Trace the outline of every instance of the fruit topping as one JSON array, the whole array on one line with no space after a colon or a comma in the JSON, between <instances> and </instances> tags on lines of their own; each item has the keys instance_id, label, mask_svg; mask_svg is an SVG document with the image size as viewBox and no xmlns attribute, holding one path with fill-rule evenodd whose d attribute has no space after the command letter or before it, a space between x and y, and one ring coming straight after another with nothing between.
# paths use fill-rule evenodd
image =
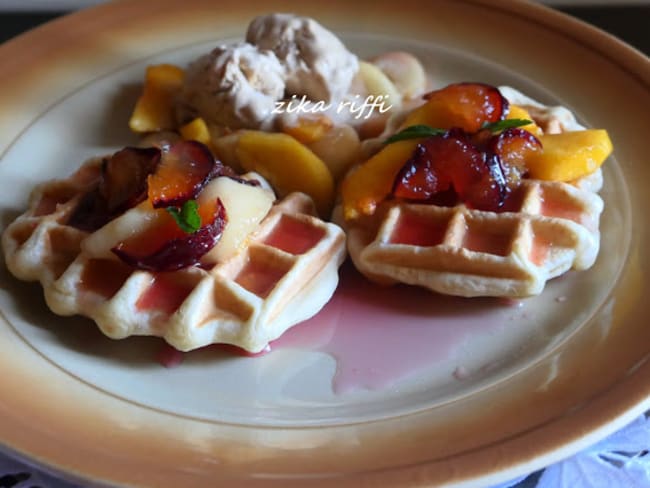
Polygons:
<instances>
[{"instance_id":1,"label":"fruit topping","mask_svg":"<svg viewBox=\"0 0 650 488\"><path fill-rule=\"evenodd\" d=\"M179 128L179 132L183 139L197 141L209 147L212 145L210 131L204 119L197 117Z\"/></svg>"},{"instance_id":2,"label":"fruit topping","mask_svg":"<svg viewBox=\"0 0 650 488\"><path fill-rule=\"evenodd\" d=\"M268 133L260 131L247 130L241 132L236 148L236 156L242 168L246 171L254 171L260 174L269 181L281 198L294 191L306 193L313 199L321 216L328 216L334 201L334 181L331 173L325 163L308 148L293 137L283 133Z\"/></svg>"},{"instance_id":3,"label":"fruit topping","mask_svg":"<svg viewBox=\"0 0 650 488\"><path fill-rule=\"evenodd\" d=\"M427 93L424 97L427 102L409 114L402 126L406 127L422 124L437 128L447 129L458 126L467 132L476 132L486 123L496 122L505 118L508 113L508 102L501 94L498 88L486 84L476 83L458 83Z\"/></svg>"},{"instance_id":4,"label":"fruit topping","mask_svg":"<svg viewBox=\"0 0 650 488\"><path fill-rule=\"evenodd\" d=\"M368 95L374 99L384 101L386 105L395 106L400 106L402 97L392 81L380 68L368 62L360 61L359 66L358 75L361 79L364 85Z\"/></svg>"},{"instance_id":5,"label":"fruit topping","mask_svg":"<svg viewBox=\"0 0 650 488\"><path fill-rule=\"evenodd\" d=\"M538 137L544 150L534 152L526 161L530 177L535 179L561 181L571 181L590 174L600 167L611 153L613 148L611 141L606 130L592 129L554 134L545 134Z\"/></svg>"},{"instance_id":6,"label":"fruit topping","mask_svg":"<svg viewBox=\"0 0 650 488\"><path fill-rule=\"evenodd\" d=\"M389 139L384 147L377 153L355 170L348 173L342 184L343 207L345 219L353 219L363 215L372 215L376 208L399 184L395 183L398 174L408 159L413 155L419 141L429 137L444 134L450 129L470 134L475 134L488 124L491 130L485 130L486 140L491 137L494 125L504 119L508 112L508 103L497 88L489 85L477 83L459 83L425 94L426 103L412 111L401 126L403 130ZM487 155L479 173L483 175L483 168L498 175L497 170L488 164ZM398 191L412 192L406 183ZM448 202L449 193L443 199ZM522 120L512 123L521 124Z\"/></svg>"},{"instance_id":7,"label":"fruit topping","mask_svg":"<svg viewBox=\"0 0 650 488\"><path fill-rule=\"evenodd\" d=\"M81 230L91 232L97 230L119 214L143 201L147 198L147 178L158 166L160 159L160 150L156 148L140 148L128 147L119 151L102 161L101 172L97 187L85 194L68 220L67 224Z\"/></svg>"},{"instance_id":8,"label":"fruit topping","mask_svg":"<svg viewBox=\"0 0 650 488\"><path fill-rule=\"evenodd\" d=\"M392 193L394 197L412 200L430 200L437 194L453 188L459 199L472 207L487 210L496 210L503 205L507 192L506 181L502 171L498 156L481 150L472 143L468 135L455 128L443 135L433 136L420 143L411 157L396 176Z\"/></svg>"},{"instance_id":9,"label":"fruit topping","mask_svg":"<svg viewBox=\"0 0 650 488\"><path fill-rule=\"evenodd\" d=\"M202 205L198 208L198 212L201 217L201 222L206 222L195 232L187 234L178 226L174 218L164 210L154 210L157 214L158 224L139 234L118 244L111 251L130 266L151 271L173 271L199 263L200 259L216 245L221 236L227 220L225 208L219 198L209 205Z\"/></svg>"},{"instance_id":10,"label":"fruit topping","mask_svg":"<svg viewBox=\"0 0 650 488\"><path fill-rule=\"evenodd\" d=\"M520 106L511 104L506 119L523 119L531 121L530 123L520 127L530 132L536 136L542 135L543 131L533 120L532 116L530 114L527 110Z\"/></svg>"},{"instance_id":11,"label":"fruit topping","mask_svg":"<svg viewBox=\"0 0 650 488\"><path fill-rule=\"evenodd\" d=\"M203 144L196 141L180 141L170 146L168 150L162 152L160 164L154 173L150 174L148 178L148 196L154 208L160 208L170 206L179 206L187 200L194 199L209 180L222 167L216 161L209 149Z\"/></svg>"},{"instance_id":12,"label":"fruit topping","mask_svg":"<svg viewBox=\"0 0 650 488\"><path fill-rule=\"evenodd\" d=\"M441 190L446 185L440 181L442 176L434 170L431 158L427 157L427 147L421 144L417 146L413 155L401 169L396 178L392 193L394 197L412 200L428 200Z\"/></svg>"},{"instance_id":13,"label":"fruit topping","mask_svg":"<svg viewBox=\"0 0 650 488\"><path fill-rule=\"evenodd\" d=\"M67 225L88 232L93 232L106 224L112 218L106 209L105 200L99 197L97 189L96 189L85 194L81 199L68 219Z\"/></svg>"},{"instance_id":14,"label":"fruit topping","mask_svg":"<svg viewBox=\"0 0 650 488\"><path fill-rule=\"evenodd\" d=\"M174 102L182 87L184 78L184 71L179 67L167 64L149 66L146 71L143 92L136 104L133 112L129 121L129 127L134 131L140 133L176 128L176 123L174 112Z\"/></svg>"},{"instance_id":15,"label":"fruit topping","mask_svg":"<svg viewBox=\"0 0 650 488\"><path fill-rule=\"evenodd\" d=\"M161 151L156 148L140 148L128 147L117 152L111 157L103 161L101 178L98 186L99 194L105 199L108 212L112 214L118 212L123 211L136 205L147 198L147 177L157 169L161 159Z\"/></svg>"},{"instance_id":16,"label":"fruit topping","mask_svg":"<svg viewBox=\"0 0 650 488\"><path fill-rule=\"evenodd\" d=\"M427 82L426 72L418 59L410 53L399 51L393 51L381 54L371 60L372 64L380 69L392 82L399 93L406 98L413 98L425 91Z\"/></svg>"},{"instance_id":17,"label":"fruit topping","mask_svg":"<svg viewBox=\"0 0 650 488\"><path fill-rule=\"evenodd\" d=\"M228 225L224 228L221 238L215 247L201 260L201 264L224 262L245 246L248 238L258 227L271 208L275 199L274 193L270 190L265 189L258 185L251 185L249 181L240 178L220 177L212 180L202 191L197 200L200 207L218 199L224 204L228 217Z\"/></svg>"},{"instance_id":18,"label":"fruit topping","mask_svg":"<svg viewBox=\"0 0 650 488\"><path fill-rule=\"evenodd\" d=\"M341 185L344 218L349 220L372 214L385 199L390 197L441 205L454 205L460 202L474 208L493 211L508 211L516 205L507 203L523 178L563 181L572 181L594 172L611 153L612 144L605 130L584 130L545 135L523 107L509 104L497 88L477 83L459 83L425 94L426 103L410 113L397 133L387 139L384 147L364 163L347 174Z\"/></svg>"},{"instance_id":19,"label":"fruit topping","mask_svg":"<svg viewBox=\"0 0 650 488\"><path fill-rule=\"evenodd\" d=\"M478 209L494 211L500 210L507 198L509 191L503 169L502 163L496 155L484 152L484 165L477 164L475 168L476 175L473 175L476 179L469 180L466 189L457 189L460 197L468 205Z\"/></svg>"},{"instance_id":20,"label":"fruit topping","mask_svg":"<svg viewBox=\"0 0 650 488\"><path fill-rule=\"evenodd\" d=\"M330 118L322 114L316 117L307 117L299 119L294 125L290 125L283 127L282 131L296 139L303 144L309 144L320 140L327 132L331 130L334 124Z\"/></svg>"},{"instance_id":21,"label":"fruit topping","mask_svg":"<svg viewBox=\"0 0 650 488\"><path fill-rule=\"evenodd\" d=\"M199 142L182 140L160 147L139 148L128 147L117 152L104 160L97 188L86 194L69 219L68 224L86 231L94 231L122 213L148 198L155 208L181 206L185 201L194 199L209 180L218 175L237 177L236 173L215 160L208 148Z\"/></svg>"},{"instance_id":22,"label":"fruit topping","mask_svg":"<svg viewBox=\"0 0 650 488\"><path fill-rule=\"evenodd\" d=\"M168 212L176 222L180 229L189 234L197 231L201 226L201 218L198 212L198 204L196 200L186 200L182 205L180 209L176 207L167 207L166 209Z\"/></svg>"},{"instance_id":23,"label":"fruit topping","mask_svg":"<svg viewBox=\"0 0 650 488\"><path fill-rule=\"evenodd\" d=\"M513 189L518 186L520 179L527 173L527 162L534 154L542 151L542 144L538 138L523 128L510 128L491 138L489 142L489 149L494 155L498 156L501 162L501 166L509 188Z\"/></svg>"},{"instance_id":24,"label":"fruit topping","mask_svg":"<svg viewBox=\"0 0 650 488\"><path fill-rule=\"evenodd\" d=\"M339 181L353 164L357 163L360 157L361 151L361 144L359 136L355 129L351 125L344 124L336 126L325 132L321 138L313 142L308 144L308 148L326 164L335 181Z\"/></svg>"},{"instance_id":25,"label":"fruit topping","mask_svg":"<svg viewBox=\"0 0 650 488\"><path fill-rule=\"evenodd\" d=\"M418 144L417 139L399 141L385 146L364 163L350 171L343 180L341 188L344 216L348 220L357 218L363 215L372 215L380 203L391 193L396 176L405 163L413 154Z\"/></svg>"},{"instance_id":26,"label":"fruit topping","mask_svg":"<svg viewBox=\"0 0 650 488\"><path fill-rule=\"evenodd\" d=\"M237 252L268 212L276 198L273 192L262 187L259 181L240 177L230 168L217 161L206 146L196 141L180 140L160 148L125 148L104 161L97 186L83 197L68 223L83 230L96 231L84 241L87 251L96 256L104 256L111 251L130 266L153 271L170 271L197 264L208 266L228 258ZM233 215L237 222L226 227L226 215Z\"/></svg>"},{"instance_id":27,"label":"fruit topping","mask_svg":"<svg viewBox=\"0 0 650 488\"><path fill-rule=\"evenodd\" d=\"M399 132L389 137L385 142L389 144L403 140L418 139L422 139L422 138L445 134L447 131L443 129L434 128L427 125L420 124L407 127Z\"/></svg>"}]
</instances>

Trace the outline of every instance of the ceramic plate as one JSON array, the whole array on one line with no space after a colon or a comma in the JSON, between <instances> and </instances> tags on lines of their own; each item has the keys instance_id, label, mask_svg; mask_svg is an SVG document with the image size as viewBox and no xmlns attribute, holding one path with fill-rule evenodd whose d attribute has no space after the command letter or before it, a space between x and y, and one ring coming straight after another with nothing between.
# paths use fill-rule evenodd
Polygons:
<instances>
[{"instance_id":1,"label":"ceramic plate","mask_svg":"<svg viewBox=\"0 0 650 488\"><path fill-rule=\"evenodd\" d=\"M617 149L604 168L602 250L594 268L551 281L543 295L512 304L494 300L446 299L403 288L378 289L344 266L340 290L317 318L290 331L266 356L252 358L214 347L185 355L182 365L164 369L156 359L162 344L152 337L113 341L103 337L89 320L57 317L46 309L39 285L18 282L2 267L0 342L0 437L8 450L74 478L106 483L163 486L210 485L216 483L335 484L487 484L515 477L565 457L617 429L650 406L650 330L642 301L650 292L646 186L649 180L646 141L650 70L647 59L615 39L543 7L516 2L404 0L397 4L335 1L315 7L307 2L263 2L130 0L86 10L51 23L0 47L0 148L0 213L3 228L25 208L30 188L38 182L68 174L86 158L110 152L135 141L126 124L147 65L164 62L183 65L221 41L239 40L253 16L273 11L290 11L314 17L338 34L361 58L396 49L411 51L423 61L436 84L472 80L511 85L544 102L569 106L587 126L607 128Z\"/></svg>"}]
</instances>

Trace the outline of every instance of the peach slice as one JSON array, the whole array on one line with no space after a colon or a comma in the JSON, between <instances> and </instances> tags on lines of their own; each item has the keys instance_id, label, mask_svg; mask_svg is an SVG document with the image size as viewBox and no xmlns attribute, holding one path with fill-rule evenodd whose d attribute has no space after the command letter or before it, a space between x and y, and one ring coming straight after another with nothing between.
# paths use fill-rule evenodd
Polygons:
<instances>
[{"instance_id":1,"label":"peach slice","mask_svg":"<svg viewBox=\"0 0 650 488\"><path fill-rule=\"evenodd\" d=\"M147 66L143 91L136 104L133 112L129 121L129 126L134 132L142 133L173 129L177 126L174 115L174 100L181 89L184 78L184 71L179 67L169 64Z\"/></svg>"},{"instance_id":2,"label":"peach slice","mask_svg":"<svg viewBox=\"0 0 650 488\"><path fill-rule=\"evenodd\" d=\"M373 97L375 101L384 101L386 107L393 105L400 106L402 99L401 95L389 77L378 67L370 63L363 61L359 61L359 74L365 86L368 95ZM381 99L377 97L382 97Z\"/></svg>"},{"instance_id":3,"label":"peach slice","mask_svg":"<svg viewBox=\"0 0 650 488\"><path fill-rule=\"evenodd\" d=\"M592 173L599 168L611 153L613 148L610 138L606 130L598 129L587 130L540 135L538 138L542 144L543 149L532 154L525 161L531 178L544 180L565 181L571 181Z\"/></svg>"},{"instance_id":4,"label":"peach slice","mask_svg":"<svg viewBox=\"0 0 650 488\"><path fill-rule=\"evenodd\" d=\"M344 217L348 220L359 218L363 215L372 215L375 211L377 206L391 193L394 179L407 160L411 157L421 139L415 139L397 142L384 146L381 150L360 166L349 173L344 179L341 187Z\"/></svg>"},{"instance_id":5,"label":"peach slice","mask_svg":"<svg viewBox=\"0 0 650 488\"><path fill-rule=\"evenodd\" d=\"M241 131L236 150L237 159L244 170L257 172L266 179L281 197L295 191L302 192L311 196L321 216L328 217L334 200L334 181L331 173L324 162L309 149L294 138L286 134L280 133L269 133L252 131Z\"/></svg>"},{"instance_id":6,"label":"peach slice","mask_svg":"<svg viewBox=\"0 0 650 488\"><path fill-rule=\"evenodd\" d=\"M209 147L211 146L211 135L208 127L205 121L200 116L179 128L179 132L183 139L197 141Z\"/></svg>"},{"instance_id":7,"label":"peach slice","mask_svg":"<svg viewBox=\"0 0 650 488\"><path fill-rule=\"evenodd\" d=\"M359 161L361 154L361 143L358 134L354 128L347 124L343 124L334 127L329 130L318 140L307 145L327 166L335 180L339 182L351 166Z\"/></svg>"},{"instance_id":8,"label":"peach slice","mask_svg":"<svg viewBox=\"0 0 650 488\"><path fill-rule=\"evenodd\" d=\"M237 148L242 131L237 131L217 137L212 139L212 146L214 149L215 155L223 164L232 168L238 173L242 173L244 172L237 155Z\"/></svg>"},{"instance_id":9,"label":"peach slice","mask_svg":"<svg viewBox=\"0 0 650 488\"><path fill-rule=\"evenodd\" d=\"M517 105L510 105L508 114L506 119L518 119L533 120L531 116L527 110ZM538 125L534 123L520 127L523 129L531 133L536 136L539 136L543 134L542 130Z\"/></svg>"},{"instance_id":10,"label":"peach slice","mask_svg":"<svg viewBox=\"0 0 650 488\"><path fill-rule=\"evenodd\" d=\"M296 125L288 126L282 129L284 133L288 134L304 144L310 144L319 140L333 127L333 123L331 119L325 115L321 115L313 118L307 118L307 117L299 119Z\"/></svg>"}]
</instances>

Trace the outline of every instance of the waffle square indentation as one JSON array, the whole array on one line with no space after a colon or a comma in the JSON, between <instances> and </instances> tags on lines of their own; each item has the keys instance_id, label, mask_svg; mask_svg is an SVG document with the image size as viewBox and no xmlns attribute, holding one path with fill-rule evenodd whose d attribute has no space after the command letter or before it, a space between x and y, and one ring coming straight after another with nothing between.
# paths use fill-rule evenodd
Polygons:
<instances>
[{"instance_id":1,"label":"waffle square indentation","mask_svg":"<svg viewBox=\"0 0 650 488\"><path fill-rule=\"evenodd\" d=\"M57 206L66 203L78 194L78 190L68 185L60 184L44 191L34 209L32 216L39 217L54 214L57 210Z\"/></svg>"},{"instance_id":2,"label":"waffle square indentation","mask_svg":"<svg viewBox=\"0 0 650 488\"><path fill-rule=\"evenodd\" d=\"M79 233L75 232L70 232L70 229L64 228L53 228L47 237L49 250L43 264L51 269L56 279L58 279L79 254L81 237Z\"/></svg>"},{"instance_id":3,"label":"waffle square indentation","mask_svg":"<svg viewBox=\"0 0 650 488\"><path fill-rule=\"evenodd\" d=\"M575 249L578 244L578 237L565 223L561 222L543 221L531 221L532 237L529 257L534 264L541 267L552 255L562 249Z\"/></svg>"},{"instance_id":4,"label":"waffle square indentation","mask_svg":"<svg viewBox=\"0 0 650 488\"><path fill-rule=\"evenodd\" d=\"M553 242L545 233L537 232L538 233L533 233L529 257L532 263L538 266L542 266L548 259L553 247Z\"/></svg>"},{"instance_id":5,"label":"waffle square indentation","mask_svg":"<svg viewBox=\"0 0 650 488\"><path fill-rule=\"evenodd\" d=\"M450 216L448 213L430 214L424 214L404 209L397 218L397 221L389 239L389 243L428 247L432 247L443 243L449 224Z\"/></svg>"},{"instance_id":6,"label":"waffle square indentation","mask_svg":"<svg viewBox=\"0 0 650 488\"><path fill-rule=\"evenodd\" d=\"M280 249L291 254L298 255L306 253L325 237L325 230L314 226L310 224L283 214L274 228L264 240L264 244Z\"/></svg>"},{"instance_id":7,"label":"waffle square indentation","mask_svg":"<svg viewBox=\"0 0 650 488\"><path fill-rule=\"evenodd\" d=\"M11 228L10 233L11 239L15 242L16 246L22 246L33 234L37 226L37 222L24 222L19 224L14 224Z\"/></svg>"},{"instance_id":8,"label":"waffle square indentation","mask_svg":"<svg viewBox=\"0 0 650 488\"><path fill-rule=\"evenodd\" d=\"M291 260L283 259L271 250L260 247L252 247L249 254L249 258L237 275L235 281L242 287L260 297L265 298L270 294L277 284L291 268L293 263Z\"/></svg>"},{"instance_id":9,"label":"waffle square indentation","mask_svg":"<svg viewBox=\"0 0 650 488\"><path fill-rule=\"evenodd\" d=\"M463 241L463 247L471 251L485 253L505 257L511 253L512 243L516 231L517 223L516 219L501 219L499 220L466 218L466 232Z\"/></svg>"},{"instance_id":10,"label":"waffle square indentation","mask_svg":"<svg viewBox=\"0 0 650 488\"><path fill-rule=\"evenodd\" d=\"M147 289L140 297L136 303L136 307L140 310L146 310L159 311L171 315L179 308L198 283L200 276L195 277L178 273L157 273L153 275L150 286Z\"/></svg>"},{"instance_id":11,"label":"waffle square indentation","mask_svg":"<svg viewBox=\"0 0 650 488\"><path fill-rule=\"evenodd\" d=\"M125 282L133 272L131 268L121 262L107 259L90 259L85 265L77 286L85 292L95 293L104 297L109 300L118 292Z\"/></svg>"},{"instance_id":12,"label":"waffle square indentation","mask_svg":"<svg viewBox=\"0 0 650 488\"><path fill-rule=\"evenodd\" d=\"M540 214L544 216L561 218L573 221L581 225L584 217L584 210L581 204L569 195L563 192L559 192L555 187L545 187L541 193L541 203Z\"/></svg>"}]
</instances>

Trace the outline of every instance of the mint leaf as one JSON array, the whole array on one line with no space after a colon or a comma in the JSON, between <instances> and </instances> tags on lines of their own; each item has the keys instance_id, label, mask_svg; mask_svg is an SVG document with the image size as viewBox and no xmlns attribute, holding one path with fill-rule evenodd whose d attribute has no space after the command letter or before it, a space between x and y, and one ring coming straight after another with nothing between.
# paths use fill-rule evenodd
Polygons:
<instances>
[{"instance_id":1,"label":"mint leaf","mask_svg":"<svg viewBox=\"0 0 650 488\"><path fill-rule=\"evenodd\" d=\"M531 120L525 119L507 119L494 122L484 122L481 127L481 130L488 130L491 132L499 132L511 128L521 127L533 123Z\"/></svg>"},{"instance_id":2,"label":"mint leaf","mask_svg":"<svg viewBox=\"0 0 650 488\"><path fill-rule=\"evenodd\" d=\"M444 129L434 128L423 124L410 126L391 136L385 141L385 144L393 143L398 141L421 138L442 135L448 132Z\"/></svg>"},{"instance_id":3,"label":"mint leaf","mask_svg":"<svg viewBox=\"0 0 650 488\"><path fill-rule=\"evenodd\" d=\"M446 129L435 128L424 124L420 124L408 127L386 139L385 144L388 144L404 140L416 139L442 135L446 133ZM521 127L533 123L530 119L506 119L499 121L490 123L485 121L479 129L488 131L495 133L511 128Z\"/></svg>"},{"instance_id":4,"label":"mint leaf","mask_svg":"<svg viewBox=\"0 0 650 488\"><path fill-rule=\"evenodd\" d=\"M186 233L191 234L195 232L201 228L201 219L198 213L198 204L196 200L186 200L180 209L176 207L167 207L166 210L174 219L179 227Z\"/></svg>"}]
</instances>

